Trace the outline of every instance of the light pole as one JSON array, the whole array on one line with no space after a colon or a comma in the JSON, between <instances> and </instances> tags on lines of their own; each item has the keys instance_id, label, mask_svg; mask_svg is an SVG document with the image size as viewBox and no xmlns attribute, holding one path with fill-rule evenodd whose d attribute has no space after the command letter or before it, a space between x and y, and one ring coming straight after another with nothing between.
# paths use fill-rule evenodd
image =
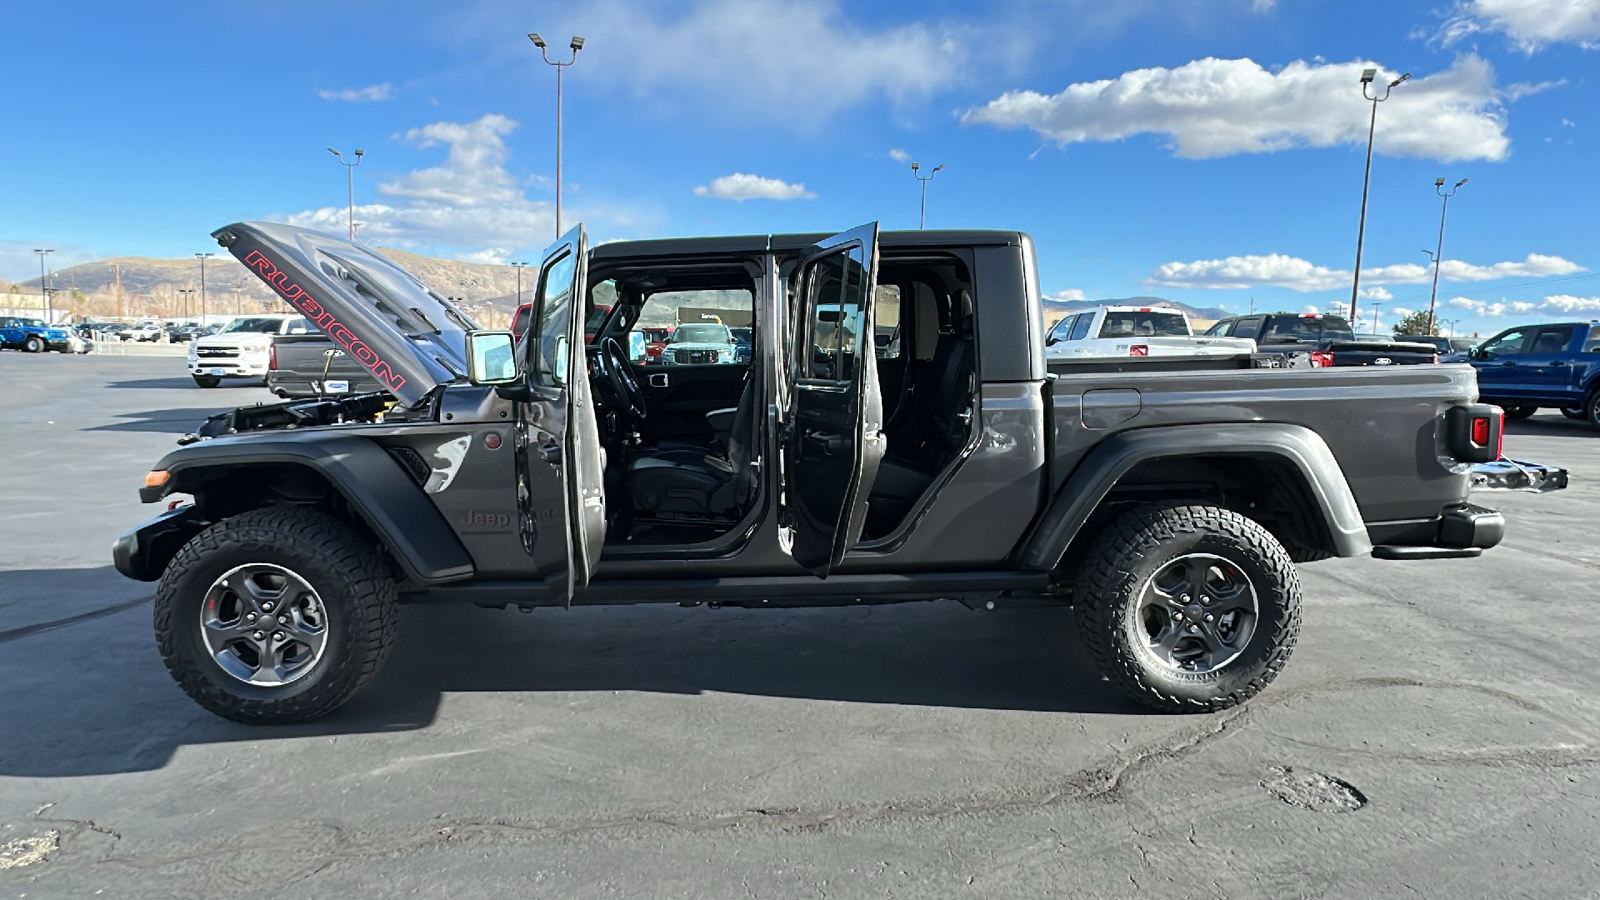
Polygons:
<instances>
[{"instance_id":1,"label":"light pole","mask_svg":"<svg viewBox=\"0 0 1600 900\"><path fill-rule=\"evenodd\" d=\"M557 72L556 141L556 185L555 230L557 239L562 233L562 99L562 75L564 68L574 64L578 52L584 45L584 38L577 36L572 37L569 45L573 55L567 62L553 61L548 57L547 46L542 37L537 33L529 33L528 38L541 52L541 56L546 64L556 67Z\"/></svg>"},{"instance_id":2,"label":"light pole","mask_svg":"<svg viewBox=\"0 0 1600 900\"><path fill-rule=\"evenodd\" d=\"M1410 78L1410 73L1406 73L1388 85L1381 96L1377 95L1374 87L1369 97L1368 86L1372 84L1377 73L1376 68L1366 68L1360 78L1364 98L1372 102L1372 110L1369 125L1369 133L1360 218L1358 228L1358 242L1353 280L1350 318L1353 323L1356 317L1365 221L1368 199L1376 111L1378 103L1387 100L1392 90Z\"/></svg>"},{"instance_id":3,"label":"light pole","mask_svg":"<svg viewBox=\"0 0 1600 900\"><path fill-rule=\"evenodd\" d=\"M181 297L183 305L183 316L186 320L189 316L190 310L189 305L192 295L196 293L195 289L177 289L177 292Z\"/></svg>"},{"instance_id":4,"label":"light pole","mask_svg":"<svg viewBox=\"0 0 1600 900\"><path fill-rule=\"evenodd\" d=\"M530 264L526 262L513 262L509 264L515 268L517 277L516 301L519 308L522 304L522 271Z\"/></svg>"},{"instance_id":5,"label":"light pole","mask_svg":"<svg viewBox=\"0 0 1600 900\"><path fill-rule=\"evenodd\" d=\"M1371 317L1372 325L1371 331L1375 334L1379 333L1381 329L1379 322L1379 314L1384 301L1373 300L1368 303L1373 309Z\"/></svg>"},{"instance_id":6,"label":"light pole","mask_svg":"<svg viewBox=\"0 0 1600 900\"><path fill-rule=\"evenodd\" d=\"M329 152L336 156L340 164L347 168L348 214L348 237L353 242L355 238L355 225L353 217L353 168L360 165L365 152L359 148L354 149L355 163L346 163L341 152L334 148L328 147Z\"/></svg>"},{"instance_id":7,"label":"light pole","mask_svg":"<svg viewBox=\"0 0 1600 900\"><path fill-rule=\"evenodd\" d=\"M1451 187L1447 192L1444 187L1445 179L1441 177L1435 180L1436 193L1442 198L1441 218L1437 248L1435 252L1431 254L1434 270L1428 320L1428 334L1433 334L1434 330L1437 289L1442 253L1442 244L1449 199L1454 196L1461 186L1469 182L1469 178L1464 178Z\"/></svg>"},{"instance_id":8,"label":"light pole","mask_svg":"<svg viewBox=\"0 0 1600 900\"><path fill-rule=\"evenodd\" d=\"M215 255L214 253L197 253L193 254L200 262L200 323L203 327L206 314L207 301L205 282L205 260Z\"/></svg>"},{"instance_id":9,"label":"light pole","mask_svg":"<svg viewBox=\"0 0 1600 900\"><path fill-rule=\"evenodd\" d=\"M919 231L925 228L926 199L927 185L936 175L938 171L947 167L943 163L937 166L926 176L919 175L920 165L915 161L911 165L912 174L921 184L921 204L919 218Z\"/></svg>"},{"instance_id":10,"label":"light pole","mask_svg":"<svg viewBox=\"0 0 1600 900\"><path fill-rule=\"evenodd\" d=\"M50 292L47 284L46 265L46 255L55 252L54 249L35 249L34 252L39 255L41 270L41 293L46 322L50 320L51 309Z\"/></svg>"}]
</instances>

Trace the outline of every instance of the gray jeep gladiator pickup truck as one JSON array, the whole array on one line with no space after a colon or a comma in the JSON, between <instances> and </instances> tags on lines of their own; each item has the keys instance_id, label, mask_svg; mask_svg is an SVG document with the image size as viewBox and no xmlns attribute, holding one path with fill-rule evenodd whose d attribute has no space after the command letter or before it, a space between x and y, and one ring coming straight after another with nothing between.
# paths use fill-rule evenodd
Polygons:
<instances>
[{"instance_id":1,"label":"gray jeep gladiator pickup truck","mask_svg":"<svg viewBox=\"0 0 1600 900\"><path fill-rule=\"evenodd\" d=\"M1473 369L1461 365L1285 369L1252 367L1252 359L1045 362L1033 243L1025 233L984 231L879 232L875 223L845 233L587 243L580 225L544 253L527 339L488 330L384 257L328 235L277 224L230 224L213 237L364 368L385 391L246 408L218 416L153 466L140 497L170 509L117 541L114 564L130 578L159 582L154 615L158 646L173 677L198 704L221 716L254 724L310 720L338 708L378 671L394 642L401 601L530 608L644 602L775 607L956 599L976 609L1048 603L1075 604L1084 642L1107 677L1139 701L1166 711L1219 710L1253 697L1284 667L1299 634L1301 594L1295 563L1334 557L1473 558L1502 539L1502 515L1468 502L1471 465L1499 457L1500 410L1477 402ZM748 364L645 366L624 351L644 312L652 321L709 293L748 301L755 325ZM597 290L613 304L590 344L583 329Z\"/></svg>"}]
</instances>

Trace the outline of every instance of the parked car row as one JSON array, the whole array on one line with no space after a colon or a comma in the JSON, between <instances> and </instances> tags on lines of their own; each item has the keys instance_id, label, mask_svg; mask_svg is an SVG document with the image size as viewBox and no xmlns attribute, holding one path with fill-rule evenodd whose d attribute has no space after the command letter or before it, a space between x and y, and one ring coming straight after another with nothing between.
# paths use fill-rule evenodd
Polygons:
<instances>
[{"instance_id":1,"label":"parked car row","mask_svg":"<svg viewBox=\"0 0 1600 900\"><path fill-rule=\"evenodd\" d=\"M43 352L54 351L64 353L82 352L81 343L71 329L65 326L48 324L41 319L9 316L0 318L0 348L21 350L27 352Z\"/></svg>"}]
</instances>

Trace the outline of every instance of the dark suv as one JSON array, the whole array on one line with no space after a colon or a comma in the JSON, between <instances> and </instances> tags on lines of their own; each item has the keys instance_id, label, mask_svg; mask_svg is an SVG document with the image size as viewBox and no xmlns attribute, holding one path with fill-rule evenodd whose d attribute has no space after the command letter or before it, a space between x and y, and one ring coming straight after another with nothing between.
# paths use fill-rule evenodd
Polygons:
<instances>
[{"instance_id":1,"label":"dark suv","mask_svg":"<svg viewBox=\"0 0 1600 900\"><path fill-rule=\"evenodd\" d=\"M1227 318L1217 322L1207 331L1207 335L1255 339L1261 353L1282 355L1307 354L1312 367L1340 366L1405 365L1437 362L1437 352L1431 345L1398 341L1359 341L1344 318L1329 314L1279 312Z\"/></svg>"}]
</instances>

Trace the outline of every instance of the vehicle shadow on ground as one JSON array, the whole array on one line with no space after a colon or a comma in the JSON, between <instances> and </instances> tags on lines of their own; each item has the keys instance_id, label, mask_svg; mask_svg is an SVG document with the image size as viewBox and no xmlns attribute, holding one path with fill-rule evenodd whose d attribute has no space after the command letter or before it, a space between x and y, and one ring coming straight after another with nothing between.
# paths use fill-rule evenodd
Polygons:
<instances>
[{"instance_id":1,"label":"vehicle shadow on ground","mask_svg":"<svg viewBox=\"0 0 1600 900\"><path fill-rule=\"evenodd\" d=\"M1568 436L1580 436L1595 437L1600 436L1600 432L1585 421L1568 419L1559 414L1553 415L1540 414L1523 420L1508 420L1505 424L1505 432L1509 435Z\"/></svg>"},{"instance_id":2,"label":"vehicle shadow on ground","mask_svg":"<svg viewBox=\"0 0 1600 900\"><path fill-rule=\"evenodd\" d=\"M138 379L108 382L106 387L118 389L169 389L192 390L198 393L202 390L214 391L230 388L262 388L263 384L260 378L246 379L242 378L224 379L217 388L200 389L191 376L185 376Z\"/></svg>"},{"instance_id":3,"label":"vehicle shadow on ground","mask_svg":"<svg viewBox=\"0 0 1600 900\"><path fill-rule=\"evenodd\" d=\"M1065 608L972 612L951 601L868 608L789 610L681 609L674 606L609 607L517 613L458 606L403 607L401 636L382 674L342 710L309 725L253 728L209 715L182 695L163 667L152 638L149 601L124 598L97 611L84 606L57 626L44 619L19 630L0 628L0 776L61 777L159 769L183 745L417 730L433 723L443 694L459 692L653 692L694 695L711 692L894 705L1097 714L1143 712L1100 678L1077 639L1073 613ZM0 596L46 590L51 572L0 571ZM121 578L110 568L79 573L75 585ZM22 596L23 604L50 598Z\"/></svg>"},{"instance_id":4,"label":"vehicle shadow on ground","mask_svg":"<svg viewBox=\"0 0 1600 900\"><path fill-rule=\"evenodd\" d=\"M202 408L178 408L115 414L121 421L80 429L88 432L105 431L161 432L180 435L195 432L208 416L220 411Z\"/></svg>"}]
</instances>

